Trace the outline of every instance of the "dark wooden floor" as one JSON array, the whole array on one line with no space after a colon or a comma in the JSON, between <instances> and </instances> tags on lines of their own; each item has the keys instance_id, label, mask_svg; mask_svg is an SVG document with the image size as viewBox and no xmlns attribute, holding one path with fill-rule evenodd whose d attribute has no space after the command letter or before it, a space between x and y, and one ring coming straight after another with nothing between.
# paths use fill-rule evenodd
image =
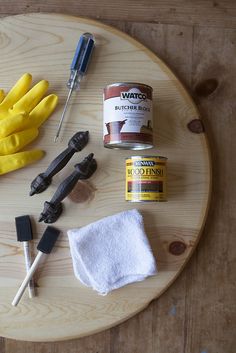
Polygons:
<instances>
[{"instance_id":1,"label":"dark wooden floor","mask_svg":"<svg viewBox=\"0 0 236 353\"><path fill-rule=\"evenodd\" d=\"M146 310L121 325L96 335L77 340L51 343L28 343L1 338L0 343L0 353L65 353L91 353L234 353L236 349L236 339L235 330L236 324L235 243L236 217L236 164L235 160L236 146L236 129L235 118L236 98L236 1L218 0L213 1L185 0L144 0L140 1L78 0L44 1L22 0L0 0L0 16L4 16L31 12L51 12L64 13L95 18L119 28L139 40L156 53L173 69L192 94L201 112L209 137L213 163L213 192L211 206L206 226L198 247L188 264L176 281L159 299L152 302Z\"/></svg>"}]
</instances>

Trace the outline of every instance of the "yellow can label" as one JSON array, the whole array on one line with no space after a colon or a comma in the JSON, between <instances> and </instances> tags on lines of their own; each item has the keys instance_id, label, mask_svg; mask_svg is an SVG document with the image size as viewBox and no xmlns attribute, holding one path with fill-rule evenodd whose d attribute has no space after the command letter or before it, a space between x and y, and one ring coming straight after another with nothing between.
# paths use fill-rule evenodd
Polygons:
<instances>
[{"instance_id":1,"label":"yellow can label","mask_svg":"<svg viewBox=\"0 0 236 353\"><path fill-rule=\"evenodd\" d=\"M126 159L126 200L135 202L144 201L166 201L166 162L167 158L163 157L151 156L146 157L134 156Z\"/></svg>"}]
</instances>

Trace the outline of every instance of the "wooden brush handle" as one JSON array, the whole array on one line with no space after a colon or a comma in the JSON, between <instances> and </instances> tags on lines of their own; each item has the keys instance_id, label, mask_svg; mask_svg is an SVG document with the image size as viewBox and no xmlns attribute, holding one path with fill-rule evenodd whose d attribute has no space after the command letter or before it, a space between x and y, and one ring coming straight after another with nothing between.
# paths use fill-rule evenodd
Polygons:
<instances>
[{"instance_id":1,"label":"wooden brush handle","mask_svg":"<svg viewBox=\"0 0 236 353\"><path fill-rule=\"evenodd\" d=\"M12 302L13 307L14 306L17 306L29 282L37 268L41 258L44 254L40 251L39 251L36 257L27 274L21 285Z\"/></svg>"}]
</instances>

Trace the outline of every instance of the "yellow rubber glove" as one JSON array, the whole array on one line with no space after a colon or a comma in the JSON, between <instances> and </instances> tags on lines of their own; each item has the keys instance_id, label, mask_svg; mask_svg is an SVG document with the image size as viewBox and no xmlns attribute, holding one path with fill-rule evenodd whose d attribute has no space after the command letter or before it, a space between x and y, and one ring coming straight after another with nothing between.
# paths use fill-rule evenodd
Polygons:
<instances>
[{"instance_id":1,"label":"yellow rubber glove","mask_svg":"<svg viewBox=\"0 0 236 353\"><path fill-rule=\"evenodd\" d=\"M0 175L18 169L43 157L44 152L40 150L27 151L16 153L38 136L38 129L41 125L53 112L58 102L58 97L53 94L43 98L48 88L48 82L44 80L41 81L30 90L29 90L32 79L31 74L24 74L5 97L3 90L0 90Z\"/></svg>"}]
</instances>

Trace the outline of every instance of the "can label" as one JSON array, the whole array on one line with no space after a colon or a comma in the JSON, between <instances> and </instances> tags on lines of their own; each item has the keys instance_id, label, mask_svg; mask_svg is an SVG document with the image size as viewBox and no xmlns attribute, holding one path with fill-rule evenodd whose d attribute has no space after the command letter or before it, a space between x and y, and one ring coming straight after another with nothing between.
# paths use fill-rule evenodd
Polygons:
<instances>
[{"instance_id":1,"label":"can label","mask_svg":"<svg viewBox=\"0 0 236 353\"><path fill-rule=\"evenodd\" d=\"M104 145L115 144L119 145L122 149L122 144L127 147L126 143L129 143L131 148L137 144L146 144L152 146L153 141L152 132L152 88L146 85L137 83L122 83L118 84L114 84L107 86L104 90L104 122L103 126L104 138Z\"/></svg>"},{"instance_id":2,"label":"can label","mask_svg":"<svg viewBox=\"0 0 236 353\"><path fill-rule=\"evenodd\" d=\"M166 164L167 158L163 157L151 156L139 157L141 156L134 156L126 159L126 201L140 202L141 201L166 201Z\"/></svg>"}]
</instances>

